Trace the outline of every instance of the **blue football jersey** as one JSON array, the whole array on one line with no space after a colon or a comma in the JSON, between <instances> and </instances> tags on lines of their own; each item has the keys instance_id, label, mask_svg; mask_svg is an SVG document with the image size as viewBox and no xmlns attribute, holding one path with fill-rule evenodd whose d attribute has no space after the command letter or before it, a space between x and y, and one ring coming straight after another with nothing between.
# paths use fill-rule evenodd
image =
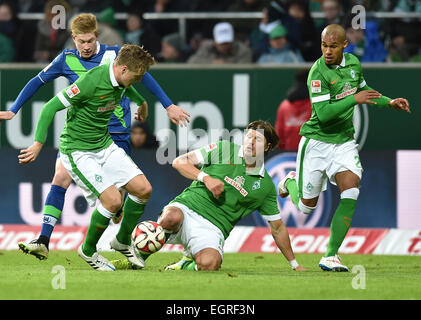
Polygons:
<instances>
[{"instance_id":1,"label":"blue football jersey","mask_svg":"<svg viewBox=\"0 0 421 320\"><path fill-rule=\"evenodd\" d=\"M81 57L77 49L65 49L46 67L37 75L42 82L48 82L62 76L66 77L71 83L75 82L80 76L89 70L100 65L114 61L120 49L120 46L110 46L97 43L97 53L91 57L86 59ZM109 124L108 129L110 133L126 134L130 134L131 118L130 101L125 95L120 103L120 106L116 108Z\"/></svg>"}]
</instances>

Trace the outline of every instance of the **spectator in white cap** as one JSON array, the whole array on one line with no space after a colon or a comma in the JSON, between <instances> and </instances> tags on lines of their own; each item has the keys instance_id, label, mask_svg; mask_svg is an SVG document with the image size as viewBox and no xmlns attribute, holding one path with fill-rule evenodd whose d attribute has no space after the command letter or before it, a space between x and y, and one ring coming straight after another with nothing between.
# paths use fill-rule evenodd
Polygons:
<instances>
[{"instance_id":1,"label":"spectator in white cap","mask_svg":"<svg viewBox=\"0 0 421 320\"><path fill-rule=\"evenodd\" d=\"M203 41L198 51L188 59L188 63L198 63L207 64L211 63L215 64L230 63L252 63L252 51L244 43L234 40L234 30L231 24L226 22L222 22L215 25L213 29L213 40L207 40Z\"/></svg>"}]
</instances>

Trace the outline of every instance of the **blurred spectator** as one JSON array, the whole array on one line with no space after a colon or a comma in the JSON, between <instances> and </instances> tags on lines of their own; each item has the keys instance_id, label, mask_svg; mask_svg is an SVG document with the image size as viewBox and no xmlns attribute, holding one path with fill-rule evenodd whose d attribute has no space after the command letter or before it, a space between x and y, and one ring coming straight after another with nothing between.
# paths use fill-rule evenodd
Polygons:
<instances>
[{"instance_id":1,"label":"blurred spectator","mask_svg":"<svg viewBox=\"0 0 421 320\"><path fill-rule=\"evenodd\" d=\"M113 1L111 0L85 0L81 1L77 1L79 2L79 12L97 13L101 12L106 9L111 7Z\"/></svg>"},{"instance_id":2,"label":"blurred spectator","mask_svg":"<svg viewBox=\"0 0 421 320\"><path fill-rule=\"evenodd\" d=\"M113 8L107 8L100 13L97 19L98 21L98 33L99 31L98 41L102 44L106 44L112 46L117 45L121 47L124 43L122 30L117 29L117 22L114 16L115 13Z\"/></svg>"},{"instance_id":3,"label":"blurred spectator","mask_svg":"<svg viewBox=\"0 0 421 320\"><path fill-rule=\"evenodd\" d=\"M310 119L312 111L308 90L306 83L308 75L308 70L299 70L295 76L295 81L287 93L286 99L282 101L278 108L275 126L276 131L280 140L278 145L281 150L297 151L301 136L298 134L303 123Z\"/></svg>"},{"instance_id":4,"label":"blurred spectator","mask_svg":"<svg viewBox=\"0 0 421 320\"><path fill-rule=\"evenodd\" d=\"M253 52L253 61L256 61L261 55L270 51L269 38L269 34L276 26L281 25L285 27L287 31L287 39L290 45L295 49L299 49L301 46L301 40L299 23L296 19L289 15L288 10L288 6L286 0L279 0L277 1L272 1L262 10L263 16L258 28L252 31L250 38L250 47Z\"/></svg>"},{"instance_id":5,"label":"blurred spectator","mask_svg":"<svg viewBox=\"0 0 421 320\"><path fill-rule=\"evenodd\" d=\"M23 34L23 30L21 24L21 22L18 18L16 13L15 6L10 2L7 1L0 3L0 46L1 50L0 55L1 55L0 60L2 62L9 62L13 61L18 52L23 49L23 44L22 40Z\"/></svg>"},{"instance_id":6,"label":"blurred spectator","mask_svg":"<svg viewBox=\"0 0 421 320\"><path fill-rule=\"evenodd\" d=\"M278 25L271 31L269 37L270 49L269 53L265 53L258 59L257 63L261 64L268 63L299 63L304 61L300 53L293 50L289 44L286 37L287 33L285 28L281 25Z\"/></svg>"},{"instance_id":7,"label":"blurred spectator","mask_svg":"<svg viewBox=\"0 0 421 320\"><path fill-rule=\"evenodd\" d=\"M179 12L187 12L191 11L192 3L194 1L186 0L155 0L151 2L149 7L148 12L160 13ZM161 19L157 20L151 20L151 28L157 32L161 38L166 35L178 31L178 21L175 19L164 20Z\"/></svg>"},{"instance_id":8,"label":"blurred spectator","mask_svg":"<svg viewBox=\"0 0 421 320\"><path fill-rule=\"evenodd\" d=\"M157 56L161 49L160 38L158 34L148 26L145 22L139 15L135 14L129 14L127 21L127 32L125 36L125 42L138 45L143 45L148 52L152 54L154 57Z\"/></svg>"},{"instance_id":9,"label":"blurred spectator","mask_svg":"<svg viewBox=\"0 0 421 320\"><path fill-rule=\"evenodd\" d=\"M0 54L0 63L11 62L13 61L15 52L13 43L11 39L4 35L5 34L0 33L0 49L1 47Z\"/></svg>"},{"instance_id":10,"label":"blurred spectator","mask_svg":"<svg viewBox=\"0 0 421 320\"><path fill-rule=\"evenodd\" d=\"M130 138L131 140L131 144L134 149L154 148L158 148L159 144L156 139L156 138L151 131L147 122L142 123L137 121L132 124L131 129L131 134Z\"/></svg>"},{"instance_id":11,"label":"blurred spectator","mask_svg":"<svg viewBox=\"0 0 421 320\"><path fill-rule=\"evenodd\" d=\"M318 30L318 34L320 35L322 31L327 25L332 24L341 24L343 16L343 13L342 8L338 0L324 0L322 4L322 11L325 15L325 18L320 20L316 21L316 26Z\"/></svg>"},{"instance_id":12,"label":"blurred spectator","mask_svg":"<svg viewBox=\"0 0 421 320\"><path fill-rule=\"evenodd\" d=\"M202 63L206 64L211 63L215 64L228 63L250 63L252 60L252 52L246 45L239 41L234 41L234 31L232 25L226 22L222 22L214 25L213 32L214 40L204 40L197 52L188 59L188 63Z\"/></svg>"},{"instance_id":13,"label":"blurred spectator","mask_svg":"<svg viewBox=\"0 0 421 320\"><path fill-rule=\"evenodd\" d=\"M366 29L356 29L352 28L350 22L346 28L346 36L348 41L348 45L343 52L351 53L358 57L361 62L384 62L387 56L387 52L383 44L378 37L378 27L376 22L372 21L366 21Z\"/></svg>"},{"instance_id":14,"label":"blurred spectator","mask_svg":"<svg viewBox=\"0 0 421 320\"><path fill-rule=\"evenodd\" d=\"M420 41L421 35L421 19L413 19L405 18L403 19L396 19L392 25L392 38L390 51L391 55L391 60L396 62L405 61L409 61L411 57L419 54L421 47ZM394 9L395 12L405 12L409 13L413 12L417 12L421 13L421 1L417 0L399 0Z\"/></svg>"},{"instance_id":15,"label":"blurred spectator","mask_svg":"<svg viewBox=\"0 0 421 320\"><path fill-rule=\"evenodd\" d=\"M258 20L254 19L233 19L228 21L233 27L236 32L236 39L245 42L247 42L252 31L257 28L259 24ZM265 6L267 6L268 0L236 0L235 3L228 7L228 12L258 12L262 11Z\"/></svg>"},{"instance_id":16,"label":"blurred spectator","mask_svg":"<svg viewBox=\"0 0 421 320\"><path fill-rule=\"evenodd\" d=\"M301 44L300 51L305 61L309 61L314 62L320 55L320 35L317 33L313 19L310 14L309 7L308 3L303 0L292 0L287 3L289 4L288 11L289 15L293 17L298 22L300 29L301 39Z\"/></svg>"},{"instance_id":17,"label":"blurred spectator","mask_svg":"<svg viewBox=\"0 0 421 320\"><path fill-rule=\"evenodd\" d=\"M162 39L161 44L161 52L157 56L157 62L177 63L186 62L185 50L184 49L185 45L182 38L179 33L174 33L167 35Z\"/></svg>"},{"instance_id":18,"label":"blurred spectator","mask_svg":"<svg viewBox=\"0 0 421 320\"><path fill-rule=\"evenodd\" d=\"M35 62L51 62L63 48L65 43L69 36L69 34L66 28L62 29L53 27L52 22L54 18L58 13L53 13L52 8L57 5L63 6L66 13L66 17L70 13L71 9L67 2L64 0L49 0L44 7L44 13L45 17L44 20L40 20L38 24L38 31L36 35L34 57Z\"/></svg>"}]
</instances>

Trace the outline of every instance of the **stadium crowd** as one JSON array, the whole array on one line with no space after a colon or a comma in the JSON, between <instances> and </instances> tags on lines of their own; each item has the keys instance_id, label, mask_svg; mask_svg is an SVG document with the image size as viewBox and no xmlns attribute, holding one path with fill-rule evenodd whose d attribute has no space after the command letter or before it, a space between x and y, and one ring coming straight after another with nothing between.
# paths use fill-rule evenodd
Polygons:
<instances>
[{"instance_id":1,"label":"stadium crowd","mask_svg":"<svg viewBox=\"0 0 421 320\"><path fill-rule=\"evenodd\" d=\"M49 62L64 48L73 47L69 31L50 27L55 14L52 8L56 5L64 6L69 21L74 15L84 12L96 13L100 24L100 43L112 45L121 45L125 43L144 45L159 62L218 63L289 63L312 62L320 56L320 32L327 24L338 23L345 27L349 44L345 51L355 54L362 62L421 62L421 18L368 18L365 29L352 29L351 22L353 17L350 13L353 5L363 5L367 12L414 12L421 13L421 1L412 0L246 0L63 0L0 0L0 62ZM143 18L143 13L154 13L172 12L263 12L263 19L230 19L226 20L206 19L187 19L186 40L179 33L177 20L147 20ZM21 19L17 16L21 13L44 13L44 20ZM315 19L311 16L311 12L324 12L325 18ZM115 13L128 13L128 18L123 20L115 18Z\"/></svg>"}]
</instances>

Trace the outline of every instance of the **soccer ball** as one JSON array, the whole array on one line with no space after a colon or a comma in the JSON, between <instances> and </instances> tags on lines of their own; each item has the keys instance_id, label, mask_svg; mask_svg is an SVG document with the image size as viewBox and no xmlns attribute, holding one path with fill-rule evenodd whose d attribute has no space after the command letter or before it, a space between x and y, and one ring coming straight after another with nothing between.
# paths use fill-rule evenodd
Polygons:
<instances>
[{"instance_id":1,"label":"soccer ball","mask_svg":"<svg viewBox=\"0 0 421 320\"><path fill-rule=\"evenodd\" d=\"M153 221L143 221L136 226L133 231L131 237L133 243L136 248L140 251L146 253L154 253L161 249L165 242L165 233L162 227L157 223Z\"/></svg>"}]
</instances>

